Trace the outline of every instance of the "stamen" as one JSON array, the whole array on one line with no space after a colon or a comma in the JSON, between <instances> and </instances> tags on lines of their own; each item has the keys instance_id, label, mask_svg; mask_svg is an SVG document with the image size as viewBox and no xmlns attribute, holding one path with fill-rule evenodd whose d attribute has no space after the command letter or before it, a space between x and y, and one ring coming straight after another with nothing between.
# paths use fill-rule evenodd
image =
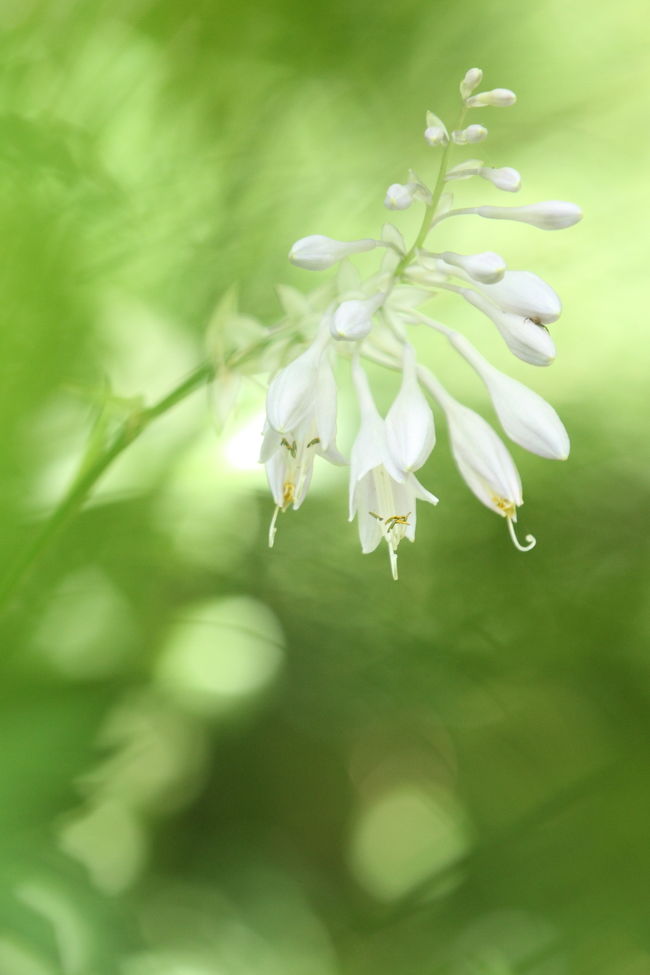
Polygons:
<instances>
[{"instance_id":1,"label":"stamen","mask_svg":"<svg viewBox=\"0 0 650 975\"><path fill-rule=\"evenodd\" d=\"M316 437L307 443L307 448L321 443L321 441L320 437Z\"/></svg>"},{"instance_id":2,"label":"stamen","mask_svg":"<svg viewBox=\"0 0 650 975\"><path fill-rule=\"evenodd\" d=\"M522 545L517 538L512 517L507 517L508 530L515 548L522 552L527 552L536 546L536 538L530 534L525 535L525 540L528 545Z\"/></svg>"},{"instance_id":3,"label":"stamen","mask_svg":"<svg viewBox=\"0 0 650 975\"><path fill-rule=\"evenodd\" d=\"M274 544L275 537L277 529L276 528L276 523L278 515L281 510L279 506L276 506L274 512L269 529L268 540L269 547L272 548Z\"/></svg>"}]
</instances>

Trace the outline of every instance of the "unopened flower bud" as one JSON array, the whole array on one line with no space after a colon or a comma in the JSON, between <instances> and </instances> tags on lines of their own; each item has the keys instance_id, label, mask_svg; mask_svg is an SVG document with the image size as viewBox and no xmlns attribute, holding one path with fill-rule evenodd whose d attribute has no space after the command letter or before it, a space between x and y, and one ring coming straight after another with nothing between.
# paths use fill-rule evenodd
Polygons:
<instances>
[{"instance_id":1,"label":"unopened flower bud","mask_svg":"<svg viewBox=\"0 0 650 975\"><path fill-rule=\"evenodd\" d=\"M521 177L518 171L513 168L507 167L499 168L481 167L478 172L479 176L489 181L498 188L504 191L511 192L517 192L521 186Z\"/></svg>"},{"instance_id":2,"label":"unopened flower bud","mask_svg":"<svg viewBox=\"0 0 650 975\"><path fill-rule=\"evenodd\" d=\"M496 107L508 107L512 105L516 102L516 94L510 90L501 88L491 90L483 92L467 97L465 101L466 105L470 108L487 106Z\"/></svg>"},{"instance_id":3,"label":"unopened flower bud","mask_svg":"<svg viewBox=\"0 0 650 975\"><path fill-rule=\"evenodd\" d=\"M460 84L460 93L462 98L465 99L476 89L483 79L483 71L478 68L469 68Z\"/></svg>"},{"instance_id":4,"label":"unopened flower bud","mask_svg":"<svg viewBox=\"0 0 650 975\"><path fill-rule=\"evenodd\" d=\"M448 264L461 269L475 281L486 284L494 284L502 279L506 270L506 263L501 256L493 252L484 252L473 255L461 255L454 252L442 252L439 257Z\"/></svg>"},{"instance_id":5,"label":"unopened flower bud","mask_svg":"<svg viewBox=\"0 0 650 975\"><path fill-rule=\"evenodd\" d=\"M377 243L374 239L365 239L349 242L343 242L321 235L311 235L295 242L289 254L289 260L296 266L310 270L325 270L352 254L371 250L376 247Z\"/></svg>"},{"instance_id":6,"label":"unopened flower bud","mask_svg":"<svg viewBox=\"0 0 650 975\"><path fill-rule=\"evenodd\" d=\"M404 184L394 183L388 188L384 202L385 207L392 210L405 210L411 205L414 199L414 194L409 184Z\"/></svg>"},{"instance_id":7,"label":"unopened flower bud","mask_svg":"<svg viewBox=\"0 0 650 975\"><path fill-rule=\"evenodd\" d=\"M553 341L547 329L542 325L538 325L530 319L510 312L503 311L482 295L470 289L461 289L463 297L490 318L513 354L524 361L537 366L548 366L554 361L556 353Z\"/></svg>"},{"instance_id":8,"label":"unopened flower bud","mask_svg":"<svg viewBox=\"0 0 650 975\"><path fill-rule=\"evenodd\" d=\"M459 145L480 143L485 140L488 134L488 130L483 126L479 124L473 124L462 130L454 130L452 133L452 139L454 143Z\"/></svg>"},{"instance_id":9,"label":"unopened flower bud","mask_svg":"<svg viewBox=\"0 0 650 975\"><path fill-rule=\"evenodd\" d=\"M562 310L561 300L553 288L537 275L527 271L508 271L498 283L480 285L478 290L503 310L528 318L539 324L548 324L558 320Z\"/></svg>"},{"instance_id":10,"label":"unopened flower bud","mask_svg":"<svg viewBox=\"0 0 650 975\"><path fill-rule=\"evenodd\" d=\"M359 341L366 337L372 329L372 317L384 301L385 295L381 293L366 299L352 299L344 301L339 305L330 321L330 331L333 337L338 340Z\"/></svg>"},{"instance_id":11,"label":"unopened flower bud","mask_svg":"<svg viewBox=\"0 0 650 975\"><path fill-rule=\"evenodd\" d=\"M564 229L574 225L582 219L582 212L578 206L570 202L560 201L545 201L540 203L518 207L507 207L481 206L472 211L485 218L511 220L527 223L543 230L553 230Z\"/></svg>"},{"instance_id":12,"label":"unopened flower bud","mask_svg":"<svg viewBox=\"0 0 650 975\"><path fill-rule=\"evenodd\" d=\"M568 457L570 449L569 437L563 424L553 407L534 391L497 369L482 356L464 336L454 332L449 335L449 341L473 367L486 385L501 424L509 437L525 449L548 459L563 460Z\"/></svg>"},{"instance_id":13,"label":"unopened flower bud","mask_svg":"<svg viewBox=\"0 0 650 975\"><path fill-rule=\"evenodd\" d=\"M440 118L428 110L426 116L426 128L424 132L425 141L432 146L444 145L448 143L449 139L448 133L446 127Z\"/></svg>"}]
</instances>

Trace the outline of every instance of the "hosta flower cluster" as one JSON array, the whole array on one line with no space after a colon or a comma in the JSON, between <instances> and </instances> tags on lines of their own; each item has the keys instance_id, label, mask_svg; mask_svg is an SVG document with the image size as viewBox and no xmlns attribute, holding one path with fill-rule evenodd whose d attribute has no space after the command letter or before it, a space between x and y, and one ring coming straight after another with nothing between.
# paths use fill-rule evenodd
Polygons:
<instances>
[{"instance_id":1,"label":"hosta flower cluster","mask_svg":"<svg viewBox=\"0 0 650 975\"><path fill-rule=\"evenodd\" d=\"M453 151L465 155L488 137L487 127L473 116L476 111L513 105L515 93L501 88L480 91L483 72L472 67L460 83L461 107L457 125L450 131L439 117L428 111L423 139L438 156L438 176L431 187L411 169L405 182L388 186L384 204L392 212L420 206L423 220L415 240L408 246L396 226L386 223L380 237L343 242L319 234L295 242L288 257L294 265L316 273L340 265L336 280L303 300L302 310L294 293L291 312L298 316L307 347L276 371L268 389L267 414L261 458L265 464L275 507L268 541L273 545L279 512L299 508L307 495L316 456L336 465L346 463L336 447L337 389L331 359L337 351L347 355L361 419L349 460L349 519L357 519L362 551L367 554L385 541L393 577L397 578L397 551L402 538L415 539L417 500L435 505L439 501L415 476L435 446L435 430L431 402L438 405L448 424L452 451L462 477L480 501L505 520L515 546L524 552L536 542L530 534L520 544L514 528L523 498L519 473L502 439L481 416L455 399L428 367L419 361L413 341L417 329L434 329L469 363L486 387L506 436L524 448L549 459L566 459L570 440L555 410L535 392L491 365L466 337L422 311L438 292L451 292L485 317L487 327L494 326L514 356L534 366L549 366L556 353L549 327L560 316L561 302L553 289L533 272L509 269L503 256L490 251L466 255L445 250L441 241L446 221L471 214L485 220L514 220L545 230L563 230L581 219L577 205L556 200L519 206L480 205L455 209L451 190L459 181L487 182L506 194L520 191L520 174L510 167L493 168L474 158L451 159ZM363 360L401 371L401 387L385 418L377 409ZM363 281L349 259L376 249L382 254L379 269Z\"/></svg>"}]
</instances>

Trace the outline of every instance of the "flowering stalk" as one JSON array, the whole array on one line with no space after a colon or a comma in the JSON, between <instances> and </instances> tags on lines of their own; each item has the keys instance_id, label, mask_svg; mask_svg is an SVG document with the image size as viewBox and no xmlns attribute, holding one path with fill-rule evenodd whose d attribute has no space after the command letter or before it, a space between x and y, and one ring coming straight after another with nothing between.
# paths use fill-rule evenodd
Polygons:
<instances>
[{"instance_id":1,"label":"flowering stalk","mask_svg":"<svg viewBox=\"0 0 650 975\"><path fill-rule=\"evenodd\" d=\"M318 234L301 239L291 248L290 261L309 271L340 265L338 276L324 304L315 343L277 374L270 387L266 430L283 433L275 412L274 389L293 387L293 402L315 419L319 386L314 373L316 358L327 354L327 343L340 352L348 343L353 349L353 378L360 409L360 429L352 449L350 479L350 518L358 517L362 551L372 551L383 537L388 545L393 577L397 578L397 546L402 537L414 538L415 498L437 501L415 480L412 472L424 464L434 445L434 421L420 383L444 413L449 427L452 451L462 477L481 502L505 519L515 547L526 552L536 543L531 535L521 545L514 531L518 508L523 502L521 482L515 464L500 438L481 416L458 402L422 364L408 335L408 326L429 326L442 333L482 380L506 434L519 445L543 457L565 460L569 450L568 435L555 411L536 392L493 367L463 335L431 319L419 309L442 290L456 294L493 324L513 354L531 365L548 366L555 357L555 346L548 328L561 315L561 302L551 286L529 271L509 270L503 257L491 251L465 255L441 248L425 249L430 234L445 220L464 215L526 223L544 230L564 229L578 222L582 214L576 205L559 200L513 207L486 205L455 207L448 188L477 178L499 192L519 193L522 177L513 167L489 167L482 160L468 159L449 167L452 150L484 141L489 133L482 121L466 121L471 110L511 107L516 101L515 93L502 87L478 92L483 77L481 69L471 68L460 83L461 107L455 126L448 128L439 116L427 111L424 141L440 155L438 173L432 188L410 169L406 183L391 183L383 204L396 213L419 203L424 207L420 228L409 247L396 227L385 224L380 238L341 242ZM385 419L378 413L359 357L402 371L402 386ZM350 266L349 256L381 246L386 247L379 270L364 281ZM271 541L278 511L288 506L278 484L272 488L276 502ZM300 504L308 483L306 475L301 481ZM314 455L307 462L310 481ZM328 400L335 411L335 395Z\"/></svg>"}]
</instances>

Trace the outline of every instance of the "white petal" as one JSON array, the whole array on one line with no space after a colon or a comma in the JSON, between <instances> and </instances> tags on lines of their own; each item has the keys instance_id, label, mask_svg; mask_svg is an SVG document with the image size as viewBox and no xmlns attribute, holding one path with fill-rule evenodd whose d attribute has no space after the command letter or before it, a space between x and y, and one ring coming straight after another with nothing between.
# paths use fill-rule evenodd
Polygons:
<instances>
[{"instance_id":1,"label":"white petal","mask_svg":"<svg viewBox=\"0 0 650 975\"><path fill-rule=\"evenodd\" d=\"M278 451L267 460L265 467L268 482L275 504L279 507L284 507L284 498L283 493L287 463L286 459L288 455L282 451Z\"/></svg>"},{"instance_id":2,"label":"white petal","mask_svg":"<svg viewBox=\"0 0 650 975\"><path fill-rule=\"evenodd\" d=\"M556 354L554 343L547 329L542 325L538 325L530 319L503 311L481 295L469 289L463 289L462 293L466 300L479 309L491 319L513 354L524 361L537 366L548 366L553 362Z\"/></svg>"},{"instance_id":3,"label":"white petal","mask_svg":"<svg viewBox=\"0 0 650 975\"><path fill-rule=\"evenodd\" d=\"M582 213L579 207L573 203L562 201L546 201L541 203L519 207L501 207L485 206L477 207L474 212L485 218L512 220L530 224L544 230L554 230L567 228L582 220Z\"/></svg>"},{"instance_id":4,"label":"white petal","mask_svg":"<svg viewBox=\"0 0 650 975\"><path fill-rule=\"evenodd\" d=\"M425 463L435 444L435 435L433 414L426 398L420 388L417 380L415 354L413 348L407 344L404 349L404 367L401 388L386 417L386 432L389 449L397 465L405 472L417 470Z\"/></svg>"},{"instance_id":5,"label":"white petal","mask_svg":"<svg viewBox=\"0 0 650 975\"><path fill-rule=\"evenodd\" d=\"M547 324L556 321L560 316L562 309L560 298L546 282L534 273L526 271L507 271L499 282L487 285L482 285L477 289L502 309L524 317L531 318L538 323Z\"/></svg>"},{"instance_id":6,"label":"white petal","mask_svg":"<svg viewBox=\"0 0 650 975\"><path fill-rule=\"evenodd\" d=\"M271 382L267 395L267 416L269 424L279 433L288 433L296 427L314 405L314 399L319 360L322 348L317 344L313 344L294 360L278 372Z\"/></svg>"},{"instance_id":7,"label":"white petal","mask_svg":"<svg viewBox=\"0 0 650 975\"><path fill-rule=\"evenodd\" d=\"M270 426L267 421L265 425L259 459L259 463L265 463L280 448L282 436Z\"/></svg>"}]
</instances>

